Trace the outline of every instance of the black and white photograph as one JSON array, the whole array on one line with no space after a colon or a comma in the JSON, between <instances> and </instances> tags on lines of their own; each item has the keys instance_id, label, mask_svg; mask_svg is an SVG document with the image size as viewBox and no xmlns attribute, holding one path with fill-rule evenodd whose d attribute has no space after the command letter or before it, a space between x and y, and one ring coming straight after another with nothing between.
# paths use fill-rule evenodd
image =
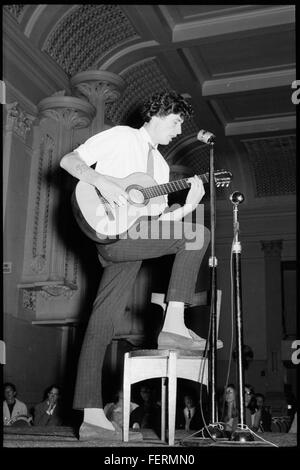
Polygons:
<instances>
[{"instance_id":1,"label":"black and white photograph","mask_svg":"<svg viewBox=\"0 0 300 470\"><path fill-rule=\"evenodd\" d=\"M297 305L297 166L296 161L297 113L300 100L300 80L296 74L296 4L108 4L6 4L2 6L2 75L0 84L3 130L2 162L3 298L0 356L3 397L3 448L77 449L98 448L102 456L99 465L200 465L208 450L239 452L239 448L292 451L297 449L300 342Z\"/></svg>"}]
</instances>

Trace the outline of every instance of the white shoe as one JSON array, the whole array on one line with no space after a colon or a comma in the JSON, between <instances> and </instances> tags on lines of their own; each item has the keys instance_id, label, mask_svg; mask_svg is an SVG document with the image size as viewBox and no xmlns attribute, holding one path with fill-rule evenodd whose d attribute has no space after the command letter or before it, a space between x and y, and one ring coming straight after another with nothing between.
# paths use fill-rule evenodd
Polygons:
<instances>
[{"instance_id":1,"label":"white shoe","mask_svg":"<svg viewBox=\"0 0 300 470\"><path fill-rule=\"evenodd\" d=\"M203 346L203 349L205 349L206 341L206 339L202 338L196 334L193 330L189 329L188 330L188 331L196 346L199 342L199 346ZM223 348L223 343L222 341L218 339L217 342L217 349L219 349Z\"/></svg>"}]
</instances>

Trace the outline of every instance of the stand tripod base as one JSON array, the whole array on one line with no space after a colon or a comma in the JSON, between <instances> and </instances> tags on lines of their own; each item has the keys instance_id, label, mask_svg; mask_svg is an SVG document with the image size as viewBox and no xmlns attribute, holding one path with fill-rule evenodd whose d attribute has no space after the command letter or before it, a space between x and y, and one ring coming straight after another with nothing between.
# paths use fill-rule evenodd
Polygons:
<instances>
[{"instance_id":1,"label":"stand tripod base","mask_svg":"<svg viewBox=\"0 0 300 470\"><path fill-rule=\"evenodd\" d=\"M233 441L237 441L242 443L245 442L254 441L254 437L252 433L250 431L241 429L236 429L231 435L230 440Z\"/></svg>"},{"instance_id":2,"label":"stand tripod base","mask_svg":"<svg viewBox=\"0 0 300 470\"><path fill-rule=\"evenodd\" d=\"M181 441L181 445L186 446L202 446L204 441L207 439L212 439L215 441L219 440L228 441L228 436L226 432L220 427L219 423L215 423L207 425L209 426L202 428L199 432L195 433Z\"/></svg>"},{"instance_id":3,"label":"stand tripod base","mask_svg":"<svg viewBox=\"0 0 300 470\"><path fill-rule=\"evenodd\" d=\"M210 424L207 429L205 427L203 430L203 436L206 438L220 439L224 439L228 438L223 428L222 430L218 424Z\"/></svg>"}]
</instances>

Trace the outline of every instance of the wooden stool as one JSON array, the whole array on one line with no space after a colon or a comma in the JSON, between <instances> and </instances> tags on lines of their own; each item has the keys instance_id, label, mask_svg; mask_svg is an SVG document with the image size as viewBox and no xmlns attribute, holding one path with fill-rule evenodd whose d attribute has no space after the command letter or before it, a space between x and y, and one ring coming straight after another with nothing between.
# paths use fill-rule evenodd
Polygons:
<instances>
[{"instance_id":1,"label":"wooden stool","mask_svg":"<svg viewBox=\"0 0 300 470\"><path fill-rule=\"evenodd\" d=\"M148 379L157 378L162 378L161 393L161 440L165 442L166 426L166 388L168 382L168 445L174 445L175 439L176 399L177 391L177 378L187 379L208 385L208 360L203 358L202 351L166 350L138 350L125 353L124 362L123 399L123 438L124 442L128 442L129 438L129 421L130 415L131 385L138 382Z\"/></svg>"}]
</instances>

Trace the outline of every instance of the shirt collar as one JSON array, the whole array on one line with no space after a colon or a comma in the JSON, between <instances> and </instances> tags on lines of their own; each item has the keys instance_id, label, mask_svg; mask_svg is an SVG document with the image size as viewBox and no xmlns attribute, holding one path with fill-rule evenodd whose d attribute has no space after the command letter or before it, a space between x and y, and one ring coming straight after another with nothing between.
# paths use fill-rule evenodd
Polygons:
<instances>
[{"instance_id":1,"label":"shirt collar","mask_svg":"<svg viewBox=\"0 0 300 470\"><path fill-rule=\"evenodd\" d=\"M151 146L157 150L157 148L158 144L154 144L148 132L144 126L142 126L139 130L144 140L149 144L151 144Z\"/></svg>"}]
</instances>

